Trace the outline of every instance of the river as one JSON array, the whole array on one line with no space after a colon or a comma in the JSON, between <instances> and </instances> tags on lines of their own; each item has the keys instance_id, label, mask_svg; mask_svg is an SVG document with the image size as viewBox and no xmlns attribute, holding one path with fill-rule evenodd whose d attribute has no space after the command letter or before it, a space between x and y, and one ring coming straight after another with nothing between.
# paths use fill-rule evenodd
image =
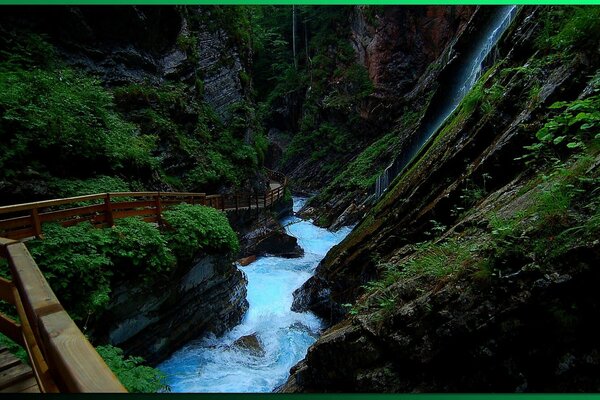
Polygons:
<instances>
[{"instance_id":1,"label":"river","mask_svg":"<svg viewBox=\"0 0 600 400\"><path fill-rule=\"evenodd\" d=\"M289 234L296 237L305 254L302 258L290 259L275 257L262 257L248 266L241 268L248 278L247 297L249 308L240 324L220 337L211 336L200 338L187 344L157 367L167 375L167 380L173 392L270 392L285 382L289 375L289 369L304 357L309 346L316 341L323 326L321 321L311 312L299 313L291 311L292 293L312 275L319 262L333 246L341 241L352 229L345 227L336 232L329 232L295 216L290 216L281 221ZM240 337L254 334L262 346L262 351L254 351L231 345ZM294 197L293 208L296 213L307 199Z\"/></svg>"}]
</instances>

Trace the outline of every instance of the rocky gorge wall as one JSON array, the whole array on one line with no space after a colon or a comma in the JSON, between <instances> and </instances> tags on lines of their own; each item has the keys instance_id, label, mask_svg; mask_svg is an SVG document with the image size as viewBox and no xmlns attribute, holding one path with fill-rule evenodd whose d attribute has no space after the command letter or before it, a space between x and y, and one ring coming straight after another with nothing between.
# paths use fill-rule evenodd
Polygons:
<instances>
[{"instance_id":1,"label":"rocky gorge wall","mask_svg":"<svg viewBox=\"0 0 600 400\"><path fill-rule=\"evenodd\" d=\"M541 7L523 7L498 46L498 58L432 142L343 242L332 249L317 268L316 275L295 293L295 306L299 310L310 309L333 324L309 350L306 358L292 370L292 376L281 391L375 391L459 391L597 391L598 347L595 339L594 312L600 301L589 286L598 279L594 266L598 262L597 211L598 153L592 144L584 154L560 153L558 165L523 158L540 137L539 130L556 119L553 104L596 101L598 68L598 34L584 44L573 44L567 57L560 46L543 48L540 43L547 21L557 17L553 10ZM559 203L559 188L571 200Z\"/></svg>"},{"instance_id":2,"label":"rocky gorge wall","mask_svg":"<svg viewBox=\"0 0 600 400\"><path fill-rule=\"evenodd\" d=\"M150 364L155 365L167 358L170 354L191 340L209 333L219 335L240 322L248 307L246 299L246 279L243 274L233 263L230 257L223 255L205 255L195 260L189 268L180 268L161 285L151 288L126 283L116 288L113 292L111 302L100 320L95 323L91 333L96 339L122 348L126 353L144 357Z\"/></svg>"}]
</instances>

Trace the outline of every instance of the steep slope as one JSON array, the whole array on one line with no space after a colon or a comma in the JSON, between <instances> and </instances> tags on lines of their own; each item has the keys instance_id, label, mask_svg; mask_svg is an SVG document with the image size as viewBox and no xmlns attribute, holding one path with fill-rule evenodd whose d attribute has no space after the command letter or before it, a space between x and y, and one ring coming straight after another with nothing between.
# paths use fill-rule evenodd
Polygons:
<instances>
[{"instance_id":1,"label":"steep slope","mask_svg":"<svg viewBox=\"0 0 600 400\"><path fill-rule=\"evenodd\" d=\"M432 71L428 82L420 82L419 78L428 67L464 29L475 11L475 7L409 7L403 6L315 7L307 6L298 9L297 48L297 65L291 63L292 55L275 48L272 53L281 54L268 59L259 53L257 65L262 65L267 61L283 72L272 77L275 82L265 100L268 111L264 119L273 147L279 167L292 179L297 190L308 192L319 192L343 171L352 169L347 165L369 146L390 140L390 131L400 118L413 119L415 112L426 105L429 99L426 95L435 85L435 74L440 70ZM342 191L363 195L373 179L389 160L389 154L384 154L374 163L348 182L337 182L312 205L340 202ZM275 9L285 20L278 19L274 29L281 38L277 43L294 40L286 36L292 15L289 7ZM327 220L336 218L344 209L338 206L333 217L321 213ZM343 198L344 208L350 204L349 198ZM282 66L281 58L289 61L290 65ZM327 226L333 221L317 221Z\"/></svg>"},{"instance_id":2,"label":"steep slope","mask_svg":"<svg viewBox=\"0 0 600 400\"><path fill-rule=\"evenodd\" d=\"M592 288L598 278L594 267L598 262L598 114L600 27L597 22L598 8L564 9L524 7L498 47L499 57L439 132L431 144L389 190L354 231L321 262L314 276L295 295L298 309L310 308L334 324L309 351L306 359L297 366L283 391L560 391L599 390L595 316L600 300Z\"/></svg>"}]
</instances>

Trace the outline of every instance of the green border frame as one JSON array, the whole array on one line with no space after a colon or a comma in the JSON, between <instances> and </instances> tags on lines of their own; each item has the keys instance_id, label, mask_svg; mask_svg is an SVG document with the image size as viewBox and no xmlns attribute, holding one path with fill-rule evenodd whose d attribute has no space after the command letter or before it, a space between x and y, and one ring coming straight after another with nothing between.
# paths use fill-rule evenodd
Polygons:
<instances>
[{"instance_id":1,"label":"green border frame","mask_svg":"<svg viewBox=\"0 0 600 400\"><path fill-rule=\"evenodd\" d=\"M524 4L549 5L570 5L574 4L593 5L600 5L600 0L576 0L572 1L566 0L476 0L363 0L246 0L153 0L0 0L0 5L127 5L213 5L217 4L222 5L331 5L360 5L364 4L385 5L501 5Z\"/></svg>"}]
</instances>

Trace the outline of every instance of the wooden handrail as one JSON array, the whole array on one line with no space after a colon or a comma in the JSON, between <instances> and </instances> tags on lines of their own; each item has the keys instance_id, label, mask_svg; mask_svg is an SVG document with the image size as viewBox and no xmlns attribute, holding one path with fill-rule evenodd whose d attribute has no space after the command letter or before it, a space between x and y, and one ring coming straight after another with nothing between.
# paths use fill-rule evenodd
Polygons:
<instances>
[{"instance_id":1,"label":"wooden handrail","mask_svg":"<svg viewBox=\"0 0 600 400\"><path fill-rule=\"evenodd\" d=\"M2 331L25 347L38 384L42 392L126 392L125 388L64 310L24 244L3 238L0 243L3 249L2 253L8 261L13 281L2 280L1 284L3 288L0 292L0 299L10 302L15 305L21 324L17 324L9 318L2 316Z\"/></svg>"},{"instance_id":2,"label":"wooden handrail","mask_svg":"<svg viewBox=\"0 0 600 400\"><path fill-rule=\"evenodd\" d=\"M235 211L251 209L255 203L255 209L272 206L275 202L284 196L288 178L278 172L267 170L268 178L280 184L276 188L267 190L264 194L250 193L238 193L230 195L182 192L111 192L11 205L0 207L0 227L0 236L16 240L32 237L40 237L42 233L41 225L46 222L58 222L66 226L88 221L95 225L113 226L115 219L136 216L142 217L145 221L161 223L163 210L175 204L186 202L207 206L226 211ZM93 201L94 204L81 206L81 202Z\"/></svg>"},{"instance_id":3,"label":"wooden handrail","mask_svg":"<svg viewBox=\"0 0 600 400\"><path fill-rule=\"evenodd\" d=\"M0 221L0 258L6 258L11 269L12 281L0 277L0 299L14 305L21 323L0 314L0 331L23 346L26 350L41 392L127 392L123 386L63 308L24 244L15 239L41 235L41 223L55 221L67 226L86 221L99 225L112 225L115 219L131 216L141 216L145 221L160 222L162 210L174 204L186 202L208 206L225 211L233 211L271 206L285 194L287 179L284 175L273 171L267 171L269 178L281 185L262 194L249 193L229 195L177 192L125 192L105 193L5 206L0 207L0 213L8 216ZM81 207L81 202L99 200L96 204ZM72 208L52 208L72 204ZM123 198L119 202L114 198Z\"/></svg>"}]
</instances>

